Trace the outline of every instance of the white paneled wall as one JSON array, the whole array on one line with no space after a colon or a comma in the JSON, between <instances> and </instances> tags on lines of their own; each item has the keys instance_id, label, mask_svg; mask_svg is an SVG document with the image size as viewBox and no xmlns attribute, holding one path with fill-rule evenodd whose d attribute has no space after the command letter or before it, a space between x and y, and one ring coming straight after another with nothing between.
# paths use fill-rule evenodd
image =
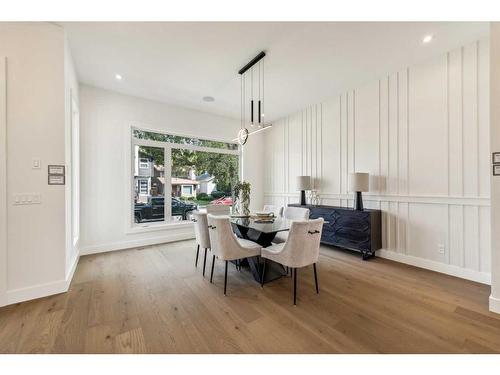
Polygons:
<instances>
[{"instance_id":1,"label":"white paneled wall","mask_svg":"<svg viewBox=\"0 0 500 375\"><path fill-rule=\"evenodd\" d=\"M364 195L365 206L383 210L383 250L379 252L380 256L486 283L490 283L490 258L489 227L490 223L489 170L489 40L482 40L464 46L418 66L403 69L362 87L356 88L324 102L310 106L277 122L266 135L265 203L284 205L299 201L294 179L299 175L311 175L323 205L352 205L352 197L347 190L347 175L354 171L371 173L371 191Z\"/></svg>"}]
</instances>

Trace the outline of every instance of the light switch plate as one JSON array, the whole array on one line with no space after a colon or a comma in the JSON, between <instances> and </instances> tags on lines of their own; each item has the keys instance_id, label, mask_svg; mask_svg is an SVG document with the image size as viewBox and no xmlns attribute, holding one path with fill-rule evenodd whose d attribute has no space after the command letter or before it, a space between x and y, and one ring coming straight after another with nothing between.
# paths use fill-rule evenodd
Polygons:
<instances>
[{"instance_id":1,"label":"light switch plate","mask_svg":"<svg viewBox=\"0 0 500 375\"><path fill-rule=\"evenodd\" d=\"M27 205L40 204L41 202L41 194L39 193L21 193L17 194L14 194L13 200L13 204L16 205Z\"/></svg>"},{"instance_id":2,"label":"light switch plate","mask_svg":"<svg viewBox=\"0 0 500 375\"><path fill-rule=\"evenodd\" d=\"M32 169L41 169L41 162L40 158L33 158L32 161Z\"/></svg>"}]
</instances>

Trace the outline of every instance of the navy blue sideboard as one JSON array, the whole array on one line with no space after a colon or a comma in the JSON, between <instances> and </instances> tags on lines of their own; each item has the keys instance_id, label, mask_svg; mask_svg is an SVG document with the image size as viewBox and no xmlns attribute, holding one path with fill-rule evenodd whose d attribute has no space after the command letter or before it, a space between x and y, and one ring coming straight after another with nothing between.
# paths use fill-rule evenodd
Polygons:
<instances>
[{"instance_id":1,"label":"navy blue sideboard","mask_svg":"<svg viewBox=\"0 0 500 375\"><path fill-rule=\"evenodd\" d=\"M318 206L294 204L288 206L309 208L311 219L323 217L326 222L323 227L321 243L352 250L360 251L364 260L375 255L375 251L381 248L382 244L381 221L381 210L365 209L361 211L350 208L318 205Z\"/></svg>"}]
</instances>

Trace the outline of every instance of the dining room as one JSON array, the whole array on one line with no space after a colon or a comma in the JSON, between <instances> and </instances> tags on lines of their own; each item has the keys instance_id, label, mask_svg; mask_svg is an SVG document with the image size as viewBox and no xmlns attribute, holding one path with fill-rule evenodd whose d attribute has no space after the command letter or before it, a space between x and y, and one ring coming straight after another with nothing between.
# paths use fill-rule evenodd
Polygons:
<instances>
[{"instance_id":1,"label":"dining room","mask_svg":"<svg viewBox=\"0 0 500 375\"><path fill-rule=\"evenodd\" d=\"M492 77L500 76L500 25L488 22L339 22L335 21L177 22L70 21L51 22L0 22L0 146L0 297L0 353L115 354L460 354L500 352L500 253L497 246L500 157L498 109L491 105L498 96Z\"/></svg>"}]
</instances>

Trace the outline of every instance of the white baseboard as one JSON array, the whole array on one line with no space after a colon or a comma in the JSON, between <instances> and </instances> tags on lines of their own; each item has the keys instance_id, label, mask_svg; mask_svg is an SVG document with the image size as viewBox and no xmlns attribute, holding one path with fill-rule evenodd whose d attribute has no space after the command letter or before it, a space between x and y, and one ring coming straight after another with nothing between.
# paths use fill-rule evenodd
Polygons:
<instances>
[{"instance_id":1,"label":"white baseboard","mask_svg":"<svg viewBox=\"0 0 500 375\"><path fill-rule=\"evenodd\" d=\"M183 240L194 239L194 234L190 232L188 233L170 234L167 236L160 236L152 238L132 240L112 243L97 245L84 246L80 248L80 256L100 253L121 250L139 247L179 241Z\"/></svg>"},{"instance_id":2,"label":"white baseboard","mask_svg":"<svg viewBox=\"0 0 500 375\"><path fill-rule=\"evenodd\" d=\"M72 265L67 274L65 279L61 280L33 286L11 290L7 290L7 298L6 305L13 304L30 300L45 297L51 295L67 292L71 283L75 271L78 263L79 257L77 254L74 258Z\"/></svg>"},{"instance_id":3,"label":"white baseboard","mask_svg":"<svg viewBox=\"0 0 500 375\"><path fill-rule=\"evenodd\" d=\"M426 269L465 279L485 284L491 285L491 274L477 271L443 263L399 253L384 249L377 250L376 255L382 258L388 259Z\"/></svg>"},{"instance_id":4,"label":"white baseboard","mask_svg":"<svg viewBox=\"0 0 500 375\"><path fill-rule=\"evenodd\" d=\"M492 296L493 295L490 295L489 300L489 310L496 313L500 314L500 299Z\"/></svg>"},{"instance_id":5,"label":"white baseboard","mask_svg":"<svg viewBox=\"0 0 500 375\"><path fill-rule=\"evenodd\" d=\"M67 291L69 285L65 280L58 281L22 288L7 291L7 305L39 298L45 297L50 295L62 293Z\"/></svg>"}]
</instances>

